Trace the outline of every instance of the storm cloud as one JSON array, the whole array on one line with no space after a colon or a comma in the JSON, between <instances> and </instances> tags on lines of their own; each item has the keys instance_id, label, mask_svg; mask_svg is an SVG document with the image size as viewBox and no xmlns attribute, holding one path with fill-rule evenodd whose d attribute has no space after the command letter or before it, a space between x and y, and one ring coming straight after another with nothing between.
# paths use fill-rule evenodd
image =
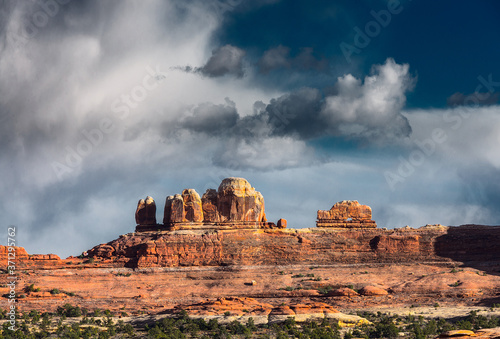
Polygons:
<instances>
[{"instance_id":1,"label":"storm cloud","mask_svg":"<svg viewBox=\"0 0 500 339\"><path fill-rule=\"evenodd\" d=\"M253 114L242 117L236 110L234 103L227 99L225 105L201 104L176 121L175 126L195 132L200 132L223 139L238 136L245 139L248 144L266 138L286 137L294 140L303 141L324 137L344 137L356 140L366 141L387 142L407 137L411 134L411 127L405 116L401 114L405 104L407 92L413 88L415 80L409 73L409 65L399 65L389 58L385 64L374 66L371 75L362 80L348 74L340 77L334 87L336 93L324 96L319 89L305 87L270 100L267 105L261 101L255 102Z\"/></svg>"},{"instance_id":2,"label":"storm cloud","mask_svg":"<svg viewBox=\"0 0 500 339\"><path fill-rule=\"evenodd\" d=\"M228 75L232 75L238 78L244 77L244 72L243 59L246 53L241 49L230 45L226 45L219 48L215 49L205 65L201 67L181 66L173 67L173 69L178 69L188 73L197 73L207 77L220 77Z\"/></svg>"}]
</instances>

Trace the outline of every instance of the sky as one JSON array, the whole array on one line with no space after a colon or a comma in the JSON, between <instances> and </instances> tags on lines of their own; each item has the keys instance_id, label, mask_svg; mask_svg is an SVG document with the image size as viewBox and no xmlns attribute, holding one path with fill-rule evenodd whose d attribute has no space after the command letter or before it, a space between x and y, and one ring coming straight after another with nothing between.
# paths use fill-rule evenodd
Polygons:
<instances>
[{"instance_id":1,"label":"sky","mask_svg":"<svg viewBox=\"0 0 500 339\"><path fill-rule=\"evenodd\" d=\"M328 209L337 201L352 200L371 206L378 227L418 227L428 224L458 225L470 223L500 225L500 43L500 4L495 1L466 2L444 1L194 0L77 0L4 0L0 4L0 163L2 203L0 209L3 227L16 226L16 242L30 253L54 253L62 257L76 254L135 230L134 215L138 200L150 194L157 203L157 220L162 221L165 197L193 187L201 196L207 188L217 188L224 177L245 177L264 196L268 221L286 218L290 228L315 227L316 211Z\"/></svg>"}]
</instances>

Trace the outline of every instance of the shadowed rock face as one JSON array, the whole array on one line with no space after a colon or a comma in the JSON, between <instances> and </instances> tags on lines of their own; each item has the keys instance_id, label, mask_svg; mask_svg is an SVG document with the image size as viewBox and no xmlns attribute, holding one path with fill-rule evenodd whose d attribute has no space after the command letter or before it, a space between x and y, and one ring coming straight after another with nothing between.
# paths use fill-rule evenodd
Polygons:
<instances>
[{"instance_id":1,"label":"shadowed rock face","mask_svg":"<svg viewBox=\"0 0 500 339\"><path fill-rule=\"evenodd\" d=\"M317 227L324 227L347 228L375 228L376 225L375 221L371 220L372 216L372 212L369 206L359 204L358 201L341 201L334 204L332 208L326 211L320 209L317 213Z\"/></svg>"},{"instance_id":2,"label":"shadowed rock face","mask_svg":"<svg viewBox=\"0 0 500 339\"><path fill-rule=\"evenodd\" d=\"M164 224L175 222L183 222L185 219L184 200L182 196L178 194L174 196L167 196L164 211Z\"/></svg>"},{"instance_id":3,"label":"shadowed rock face","mask_svg":"<svg viewBox=\"0 0 500 339\"><path fill-rule=\"evenodd\" d=\"M218 210L218 195L216 189L209 189L204 193L202 199L202 208L205 222L215 222L215 223L220 221Z\"/></svg>"},{"instance_id":4,"label":"shadowed rock face","mask_svg":"<svg viewBox=\"0 0 500 339\"><path fill-rule=\"evenodd\" d=\"M156 207L154 199L149 196L145 199L140 199L136 210L135 217L137 225L156 225Z\"/></svg>"}]
</instances>

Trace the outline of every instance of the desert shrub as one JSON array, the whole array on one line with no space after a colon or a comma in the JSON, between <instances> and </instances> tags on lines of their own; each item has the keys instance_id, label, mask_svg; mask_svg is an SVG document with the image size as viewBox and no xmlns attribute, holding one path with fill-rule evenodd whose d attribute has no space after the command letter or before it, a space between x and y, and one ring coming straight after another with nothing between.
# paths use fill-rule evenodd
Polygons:
<instances>
[{"instance_id":1,"label":"desert shrub","mask_svg":"<svg viewBox=\"0 0 500 339\"><path fill-rule=\"evenodd\" d=\"M31 285L25 286L24 291L27 292L38 292L42 289L38 288L36 288L35 289L34 284L29 284Z\"/></svg>"},{"instance_id":2,"label":"desert shrub","mask_svg":"<svg viewBox=\"0 0 500 339\"><path fill-rule=\"evenodd\" d=\"M334 287L330 285L325 286L321 287L320 287L317 289L320 294L327 294L334 289Z\"/></svg>"},{"instance_id":3,"label":"desert shrub","mask_svg":"<svg viewBox=\"0 0 500 339\"><path fill-rule=\"evenodd\" d=\"M72 306L71 304L65 304L63 307L59 306L56 311L58 315L68 317L78 317L82 315L82 311L81 311L80 307L76 306Z\"/></svg>"}]
</instances>

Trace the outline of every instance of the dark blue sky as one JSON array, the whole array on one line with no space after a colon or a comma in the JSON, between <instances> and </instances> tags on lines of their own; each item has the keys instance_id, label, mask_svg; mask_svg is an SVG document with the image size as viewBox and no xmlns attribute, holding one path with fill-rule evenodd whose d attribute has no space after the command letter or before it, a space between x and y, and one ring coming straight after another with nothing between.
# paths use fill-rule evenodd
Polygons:
<instances>
[{"instance_id":1,"label":"dark blue sky","mask_svg":"<svg viewBox=\"0 0 500 339\"><path fill-rule=\"evenodd\" d=\"M330 86L338 76L348 71L358 76L368 73L372 64L381 64L390 56L398 63L410 63L410 73L418 76L418 83L413 93L408 96L408 107L446 107L446 99L455 92L472 93L479 83L477 77L499 72L500 48L500 19L500 3L495 1L466 2L460 1L402 1L391 16L389 24L382 28L359 53L353 53L350 64L344 57L339 45L343 42L354 46L355 26L365 32L366 24L375 20L370 11L380 12L387 9L387 1L313 1L287 0L253 10L230 13L214 38L220 45L229 44L242 48L256 59L266 50L282 45L290 48L290 56L298 55L302 48L312 47L316 57L326 59L329 67L318 72L301 70L303 82L295 80L290 81L290 70L283 72L277 70L263 77L262 81L288 89L304 86L323 88Z\"/></svg>"}]
</instances>

